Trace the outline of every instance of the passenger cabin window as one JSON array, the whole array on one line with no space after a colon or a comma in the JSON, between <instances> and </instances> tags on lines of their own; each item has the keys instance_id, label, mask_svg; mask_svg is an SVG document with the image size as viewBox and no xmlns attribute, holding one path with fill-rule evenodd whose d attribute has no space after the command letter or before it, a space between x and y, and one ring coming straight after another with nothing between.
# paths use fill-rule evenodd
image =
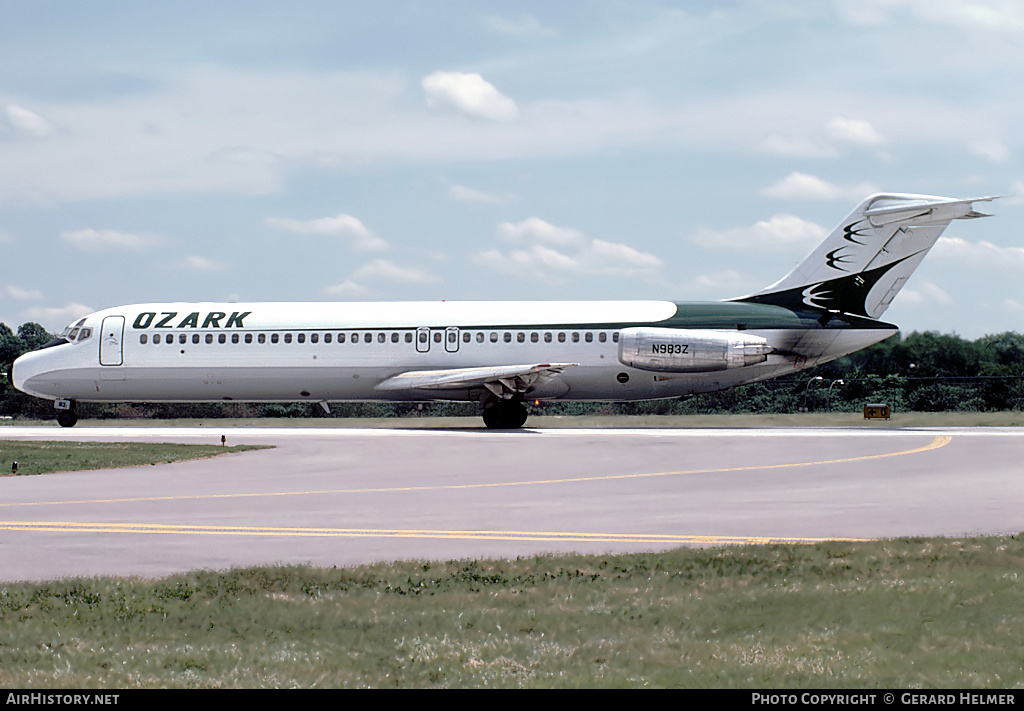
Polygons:
<instances>
[{"instance_id":1,"label":"passenger cabin window","mask_svg":"<svg viewBox=\"0 0 1024 711\"><path fill-rule=\"evenodd\" d=\"M292 335L291 333L287 333L285 334L284 335L284 343L288 344L292 342Z\"/></svg>"},{"instance_id":2,"label":"passenger cabin window","mask_svg":"<svg viewBox=\"0 0 1024 711\"><path fill-rule=\"evenodd\" d=\"M598 341L602 343L606 342L607 338L607 334L604 332L600 332L598 335Z\"/></svg>"},{"instance_id":3,"label":"passenger cabin window","mask_svg":"<svg viewBox=\"0 0 1024 711\"><path fill-rule=\"evenodd\" d=\"M205 338L205 342L208 344L212 344L213 342L213 334L206 334Z\"/></svg>"},{"instance_id":4,"label":"passenger cabin window","mask_svg":"<svg viewBox=\"0 0 1024 711\"><path fill-rule=\"evenodd\" d=\"M558 342L560 343L564 343L566 339L566 336L564 332L559 332L558 335Z\"/></svg>"},{"instance_id":5,"label":"passenger cabin window","mask_svg":"<svg viewBox=\"0 0 1024 711\"><path fill-rule=\"evenodd\" d=\"M279 334L275 333L271 335L271 343L275 344L279 342Z\"/></svg>"},{"instance_id":6,"label":"passenger cabin window","mask_svg":"<svg viewBox=\"0 0 1024 711\"><path fill-rule=\"evenodd\" d=\"M144 344L143 345L147 343L148 338L146 334L141 334L139 340L140 344Z\"/></svg>"},{"instance_id":7,"label":"passenger cabin window","mask_svg":"<svg viewBox=\"0 0 1024 711\"><path fill-rule=\"evenodd\" d=\"M300 343L304 343L306 339L306 337L304 333L299 333L297 336L297 342Z\"/></svg>"}]
</instances>

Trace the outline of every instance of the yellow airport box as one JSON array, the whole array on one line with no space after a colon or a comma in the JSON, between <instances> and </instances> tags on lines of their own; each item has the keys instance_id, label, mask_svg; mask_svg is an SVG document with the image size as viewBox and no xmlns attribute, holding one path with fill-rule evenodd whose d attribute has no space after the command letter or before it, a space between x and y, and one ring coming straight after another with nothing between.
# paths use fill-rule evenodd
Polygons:
<instances>
[{"instance_id":1,"label":"yellow airport box","mask_svg":"<svg viewBox=\"0 0 1024 711\"><path fill-rule=\"evenodd\" d=\"M870 403L864 405L863 411L864 419L884 419L889 420L891 415L890 406L885 403Z\"/></svg>"}]
</instances>

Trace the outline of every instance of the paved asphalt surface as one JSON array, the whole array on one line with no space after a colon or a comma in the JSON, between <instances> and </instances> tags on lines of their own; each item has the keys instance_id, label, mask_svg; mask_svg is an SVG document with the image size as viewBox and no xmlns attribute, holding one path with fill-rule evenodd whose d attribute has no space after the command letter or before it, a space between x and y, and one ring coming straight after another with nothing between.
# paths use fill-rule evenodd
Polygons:
<instances>
[{"instance_id":1,"label":"paved asphalt surface","mask_svg":"<svg viewBox=\"0 0 1024 711\"><path fill-rule=\"evenodd\" d=\"M482 430L180 428L2 427L2 439L87 440L218 443L225 433L229 444L273 444L273 449L168 465L0 479L0 582L102 575L154 577L197 568L218 569L257 564L304 563L326 566L401 559L443 560L476 557L511 557L551 552L623 552L768 540L783 541L1009 533L1024 530L1024 430L1011 428L862 429L528 430L505 433Z\"/></svg>"}]
</instances>

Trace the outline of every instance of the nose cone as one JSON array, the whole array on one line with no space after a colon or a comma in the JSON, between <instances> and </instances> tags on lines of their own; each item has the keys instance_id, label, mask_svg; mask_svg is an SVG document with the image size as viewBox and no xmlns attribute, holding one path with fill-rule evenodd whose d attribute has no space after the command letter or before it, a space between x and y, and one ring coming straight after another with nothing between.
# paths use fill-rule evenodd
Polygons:
<instances>
[{"instance_id":1,"label":"nose cone","mask_svg":"<svg viewBox=\"0 0 1024 711\"><path fill-rule=\"evenodd\" d=\"M51 399L55 397L51 391L54 384L55 368L59 363L54 362L48 351L37 350L24 354L15 360L9 368L8 375L9 381L17 390L36 397Z\"/></svg>"},{"instance_id":2,"label":"nose cone","mask_svg":"<svg viewBox=\"0 0 1024 711\"><path fill-rule=\"evenodd\" d=\"M19 366L19 361L23 360L24 355L16 359L7 366L7 378L10 385L18 391L25 392L24 387L25 371L24 367Z\"/></svg>"}]
</instances>

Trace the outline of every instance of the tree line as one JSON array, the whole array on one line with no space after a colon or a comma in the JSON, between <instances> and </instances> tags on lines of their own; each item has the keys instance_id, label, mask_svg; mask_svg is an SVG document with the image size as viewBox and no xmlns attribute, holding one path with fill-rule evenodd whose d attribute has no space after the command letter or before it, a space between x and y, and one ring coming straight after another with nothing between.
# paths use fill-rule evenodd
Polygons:
<instances>
[{"instance_id":1,"label":"tree line","mask_svg":"<svg viewBox=\"0 0 1024 711\"><path fill-rule=\"evenodd\" d=\"M803 411L859 412L866 403L887 403L895 411L987 411L1024 410L1024 335L1010 331L969 341L958 336L916 331L905 338L899 334L870 347L824 365L794 373L790 376L720 391L667 400L614 403L549 402L530 406L535 415L637 414L789 413ZM473 403L334 403L329 416L316 404L205 403L117 404L79 403L79 416L94 419L130 418L331 417L477 416L479 407ZM30 322L20 325L16 333L0 322L0 364L5 369L20 354L33 350L55 337L39 324ZM3 377L0 416L50 420L54 415L53 404L18 392Z\"/></svg>"}]
</instances>

